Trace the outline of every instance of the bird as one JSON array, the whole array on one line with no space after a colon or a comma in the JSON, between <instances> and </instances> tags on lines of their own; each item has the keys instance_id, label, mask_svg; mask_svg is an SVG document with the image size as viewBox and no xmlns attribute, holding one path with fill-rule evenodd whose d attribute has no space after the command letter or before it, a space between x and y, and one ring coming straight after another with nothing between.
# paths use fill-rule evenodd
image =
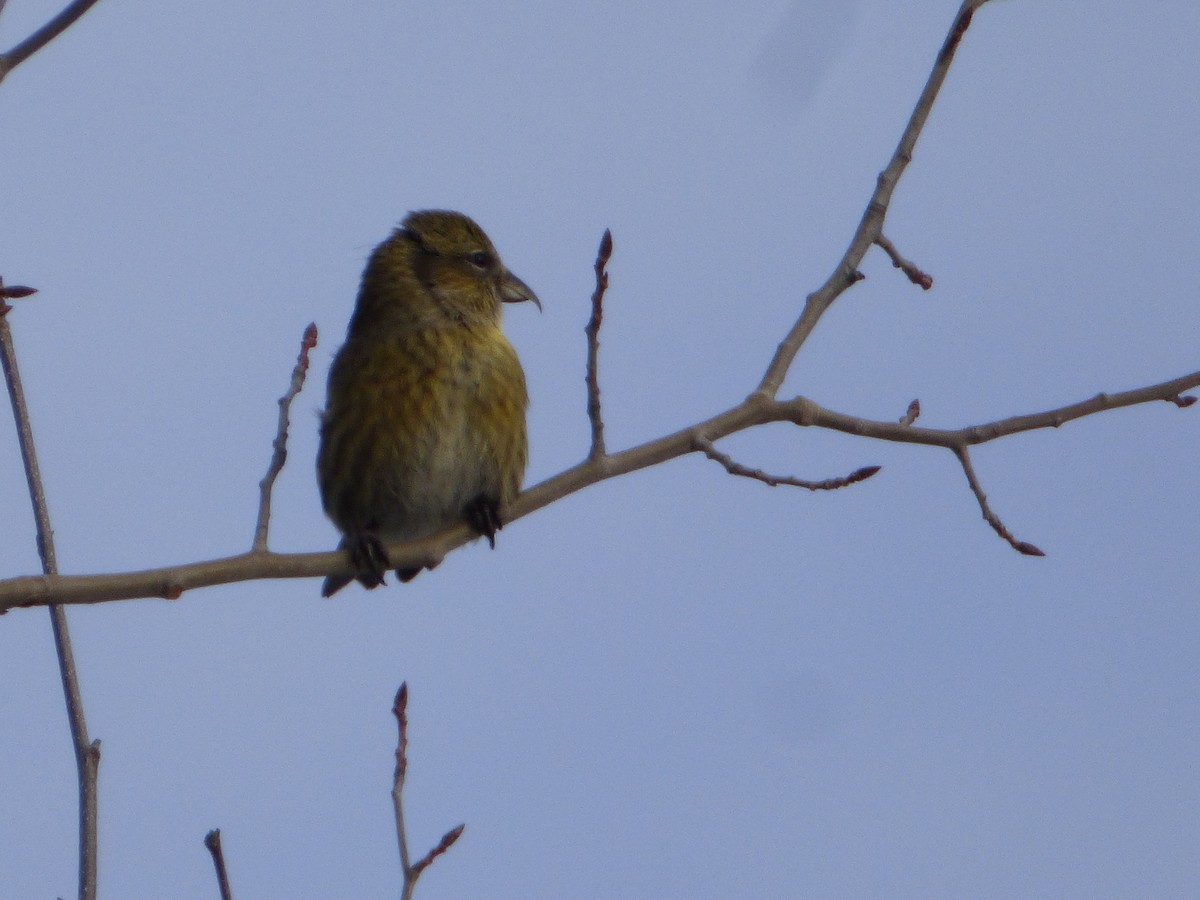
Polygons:
<instances>
[{"instance_id":1,"label":"bird","mask_svg":"<svg viewBox=\"0 0 1200 900\"><path fill-rule=\"evenodd\" d=\"M528 461L526 378L516 352L501 328L502 303L541 302L532 289L505 267L487 234L469 216L444 209L412 212L368 257L345 341L333 359L328 377L326 406L321 416L317 474L324 511L342 533L340 548L348 552L356 576L329 575L321 591L327 598L356 578L366 589L382 585L389 565L385 543L419 540L464 520L494 548L502 509L518 495ZM427 566L397 567L397 579L406 583Z\"/></svg>"}]
</instances>

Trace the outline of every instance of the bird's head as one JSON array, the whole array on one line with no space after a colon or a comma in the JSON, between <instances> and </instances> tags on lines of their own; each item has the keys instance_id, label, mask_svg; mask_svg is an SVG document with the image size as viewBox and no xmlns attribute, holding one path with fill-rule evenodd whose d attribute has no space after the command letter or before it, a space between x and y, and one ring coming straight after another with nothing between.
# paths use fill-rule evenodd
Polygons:
<instances>
[{"instance_id":1,"label":"bird's head","mask_svg":"<svg viewBox=\"0 0 1200 900\"><path fill-rule=\"evenodd\" d=\"M472 219L456 211L428 210L410 213L392 236L375 250L365 272L355 319L402 319L411 326L422 327L449 322L470 326L499 323L502 303L529 301L541 308L540 300L529 286L506 269L488 236Z\"/></svg>"}]
</instances>

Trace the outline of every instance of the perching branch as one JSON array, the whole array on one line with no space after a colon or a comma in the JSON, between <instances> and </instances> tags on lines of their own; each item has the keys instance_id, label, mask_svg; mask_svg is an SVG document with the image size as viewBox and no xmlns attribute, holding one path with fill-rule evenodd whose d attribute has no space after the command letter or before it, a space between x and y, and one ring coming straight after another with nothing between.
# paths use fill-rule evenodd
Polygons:
<instances>
[{"instance_id":1,"label":"perching branch","mask_svg":"<svg viewBox=\"0 0 1200 900\"><path fill-rule=\"evenodd\" d=\"M1059 427L1070 421L1104 411L1157 401L1175 402L1185 391L1200 387L1200 371L1165 382L1115 394L1104 393L1063 407L955 429L922 428L893 421L870 420L830 410L801 395L786 401L765 399L756 392L741 403L705 421L597 460L587 460L524 491L501 515L507 524L591 485L698 451L697 439L716 441L742 430L774 422L789 422L798 426L824 428L856 436L892 442L940 447L953 451L1033 430ZM134 572L78 576L25 576L0 581L0 614L16 608L46 605L50 603L85 604L135 598L177 599L184 591L204 586L267 578L311 578L335 573L352 574L349 562L342 551L298 554L251 553L190 564ZM391 544L386 549L392 566L422 565L478 538L478 534L463 523L419 542Z\"/></svg>"},{"instance_id":2,"label":"perching branch","mask_svg":"<svg viewBox=\"0 0 1200 900\"><path fill-rule=\"evenodd\" d=\"M76 761L79 796L79 897L83 900L95 900L97 888L98 838L97 789L100 743L89 739L65 610L59 605L50 605L50 617ZM5 288L0 277L0 358L12 407L25 474L36 523L36 542L45 577L55 577L57 570L52 528L39 468L29 414L21 382L8 315L12 308L6 300L32 295L36 289L24 287Z\"/></svg>"},{"instance_id":3,"label":"perching branch","mask_svg":"<svg viewBox=\"0 0 1200 900\"><path fill-rule=\"evenodd\" d=\"M975 10L988 0L967 0L962 5L888 166L884 169L845 254L825 284L807 298L802 314L779 346L756 390L740 403L704 421L612 455L604 447L596 360L610 242L607 232L596 261L597 284L588 328L588 406L593 438L587 460L525 491L501 514L506 524L590 485L694 452L706 452L733 473L775 483L820 484L780 478L741 465L715 451L714 442L739 431L775 421L828 429L871 439L942 447L956 454L989 524L1021 553L1031 546L1015 539L990 509L965 455L966 448L1029 430L1058 426L1077 418L1127 406L1159 400L1184 408L1195 401L1183 392L1200 386L1200 372L1117 394L1103 394L1059 408L956 429L936 429L915 426L921 407L914 401L900 421L875 421L830 410L803 396L781 401L776 396L795 356L824 312L847 287L863 277L856 268L871 245L879 245L919 285L924 274L901 256L881 231L889 204ZM353 574L344 553L281 554L255 550L237 556L184 565L112 575L23 577L0 581L0 614L14 608L52 603L91 603L142 597L176 598L191 588L245 580ZM393 566L430 566L477 535L463 524L421 541L386 547ZM866 478L861 471L839 482Z\"/></svg>"}]
</instances>

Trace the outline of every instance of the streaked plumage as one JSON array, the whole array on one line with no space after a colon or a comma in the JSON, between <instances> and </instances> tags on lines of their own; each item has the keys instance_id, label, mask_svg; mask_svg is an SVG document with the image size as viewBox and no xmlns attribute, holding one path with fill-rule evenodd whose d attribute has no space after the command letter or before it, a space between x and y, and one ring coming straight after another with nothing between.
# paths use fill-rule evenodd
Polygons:
<instances>
[{"instance_id":1,"label":"streaked plumage","mask_svg":"<svg viewBox=\"0 0 1200 900\"><path fill-rule=\"evenodd\" d=\"M525 414L528 401L524 375L515 351L501 330L501 302L538 301L533 291L505 269L486 234L468 217L447 210L411 213L397 230L373 252L367 264L346 341L331 366L317 465L324 510L344 534L343 542L359 570L358 580L369 588L379 584L388 565L380 544L423 538L464 519L492 541L501 524L496 511L518 494L527 461ZM322 593L327 597L351 579L329 577ZM410 580L420 569L397 569L400 580Z\"/></svg>"}]
</instances>

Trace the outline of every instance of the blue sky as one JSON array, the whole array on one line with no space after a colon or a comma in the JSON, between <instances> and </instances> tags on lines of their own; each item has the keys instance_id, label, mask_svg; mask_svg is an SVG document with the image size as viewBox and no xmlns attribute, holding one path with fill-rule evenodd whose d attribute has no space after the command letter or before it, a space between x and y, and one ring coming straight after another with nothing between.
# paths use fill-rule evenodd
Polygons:
<instances>
[{"instance_id":1,"label":"blue sky","mask_svg":"<svg viewBox=\"0 0 1200 900\"><path fill-rule=\"evenodd\" d=\"M91 730L101 741L101 895L206 899L217 895L203 834L221 826L236 897L393 896L400 881L391 812L392 697L401 679L410 684L409 836L418 849L465 821L464 838L422 878L418 897L1186 897L1200 879L1198 519L1197 412L1155 403L980 447L974 463L997 513L1047 557L1022 558L989 531L950 453L774 425L721 442L744 464L815 479L882 464L874 480L830 495L764 487L692 457L590 488L503 530L495 553L473 544L406 586L318 599L318 580L238 585L69 612ZM600 363L610 450L622 449L724 410L753 389L802 303L836 263L893 148L958 5L812 2L551 4L123 4L106 1L1 84L0 274L41 290L12 314L64 573L119 571L210 558L247 549L281 395L306 323L322 329L308 386L294 405L290 460L275 491L274 550L330 550L337 534L321 513L312 468L327 365L343 335L365 256L411 208L449 207L472 214L546 306L506 314L530 382L531 485L585 455L584 339L595 249L605 226L616 238ZM993 1L977 15L889 213L887 235L936 279L932 292L916 290L876 250L804 348L782 390L866 418L895 419L918 396L924 425L955 428L1167 379L1198 369L1197 6L1176 0L1141 6ZM0 896L58 896L74 892L75 776L45 610L0 617ZM0 574L36 572L32 524L11 426L0 420ZM9 47L56 11L55 4L12 0L0 21L0 44Z\"/></svg>"}]
</instances>

